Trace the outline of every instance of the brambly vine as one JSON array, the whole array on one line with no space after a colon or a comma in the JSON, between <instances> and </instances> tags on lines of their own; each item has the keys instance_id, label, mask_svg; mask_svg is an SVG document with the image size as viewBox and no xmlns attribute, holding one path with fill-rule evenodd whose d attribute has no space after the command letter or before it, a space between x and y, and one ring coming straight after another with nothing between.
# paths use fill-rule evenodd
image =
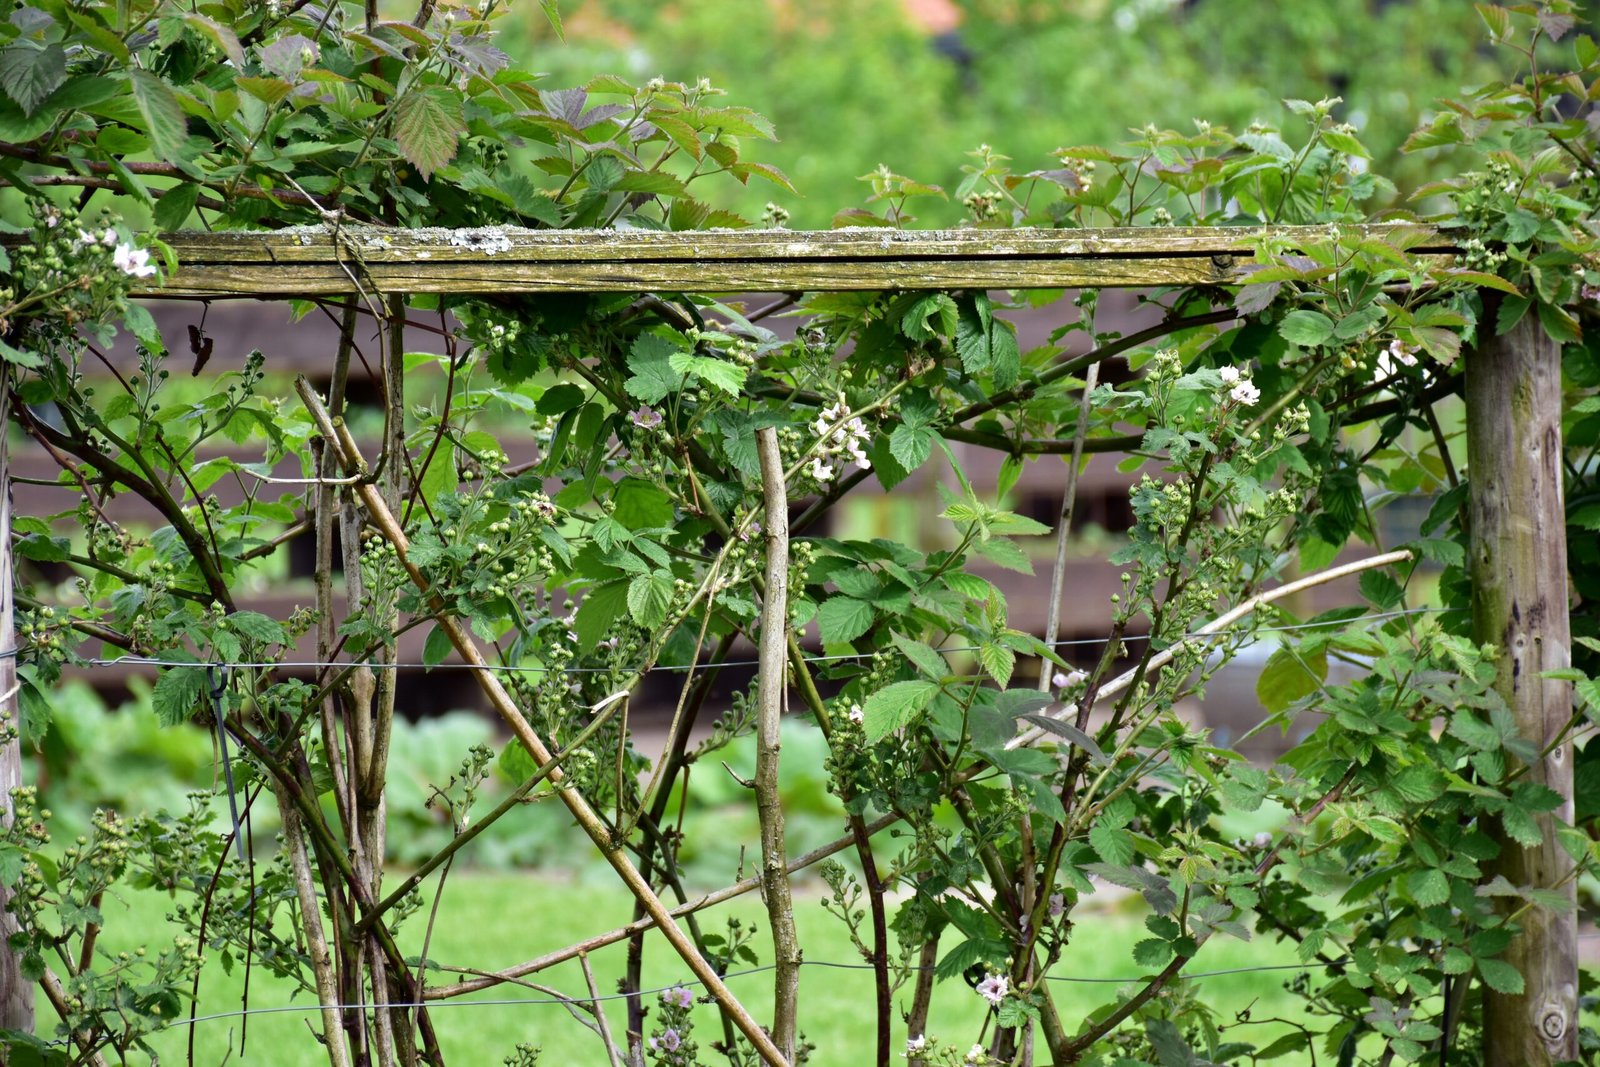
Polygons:
<instances>
[{"instance_id":1,"label":"brambly vine","mask_svg":"<svg viewBox=\"0 0 1600 1067\"><path fill-rule=\"evenodd\" d=\"M1484 995L1518 996L1524 977L1500 957L1532 910L1572 908L1572 883L1593 870L1588 826L1546 823L1570 798L1530 779L1545 750L1588 733L1600 704L1581 644L1571 724L1558 737L1523 737L1497 685L1496 650L1471 638L1463 504L1471 481L1453 444L1461 353L1531 322L1560 344L1569 367L1574 448L1592 447L1599 46L1572 31L1572 4L1480 8L1493 39L1532 64L1419 125L1411 148L1449 153L1454 176L1390 209L1338 100L1289 101L1287 127L1146 129L1118 149L1065 146L1047 169L1018 172L989 145L954 192L973 228L1264 226L1229 283L1152 289L1158 325L1127 336L1108 331L1092 291L1048 344L1024 351L1007 312L1065 300L1057 293L979 290L792 293L760 308L685 293L400 295L373 286L362 255L399 228L442 227L452 247L490 256L511 247L507 227L666 230L744 226L713 206L715 181L784 177L745 151L773 134L709 85L606 78L555 90L516 68L493 43L500 8L426 4L408 21L383 20L370 7L165 2L17 7L0 31L0 178L13 232L3 245L0 356L15 433L54 459L78 506L56 516L17 516L12 549L25 564L19 589L19 715L9 729L36 745L49 728L51 687L107 650L153 661L155 714L225 739L235 784L175 815L102 812L82 841L57 842L28 790L13 794L0 872L20 931L9 943L59 1019L48 1039L8 1030L7 1047L50 1063L97 1063L141 1049L200 995L202 965L245 961L314 994L321 1053L332 1063L444 1064L450 1051L433 1029L433 1007L626 942L626 1025L615 1030L589 988L563 995L614 1063L821 1062L805 1037L805 1003L774 1018L722 978L772 953L765 935L702 922L705 908L843 852L823 870L832 910L873 972L876 1063L1170 1065L1294 1061L1484 1063ZM332 240L357 294L298 302L339 327L327 383L293 387L254 357L198 389L133 295L183 270L156 234L194 224L218 231L297 227L303 241ZM483 829L526 804L563 804L637 900L634 922L512 968L436 958L399 947L451 909L446 879ZM1074 534L1018 513L1009 497L1027 463L1126 454L1132 521L1101 655L1076 670L1057 648L1013 625L993 567L1032 574L1036 551ZM680 786L696 764L772 725L782 698L823 737L841 836L805 857L784 854L774 777L750 783L764 815L757 876L700 899L684 884ZM388 870L384 787L404 633L423 631L422 662L462 661L513 735L494 759L510 797L492 805L478 794L491 757L462 752L429 801L447 810L453 840L409 877ZM1178 704L1264 633L1263 727L1321 723L1270 768L1246 760L1179 716ZM1211 1000L1183 971L1212 937L1291 940L1306 970L1291 982L1305 1002L1291 1023ZM1057 997L1064 956L1094 896L1124 890L1147 910L1127 966L1145 976L1075 1018ZM858 485L893 489L926 469L941 496L925 544L822 535L815 524ZM99 947L103 895L125 884L169 893L185 943L114 955ZM293 611L269 618L236 596L308 540L316 581ZM849 226L904 227L914 198L945 193L883 167ZM628 728L640 684L681 670L664 747L643 752ZM1494 865L1551 834L1573 862L1560 884L1515 884ZM1284 593L1358 574L1360 605L1303 618ZM1385 502L1433 499L1419 536L1383 544ZM642 968L659 932L681 959L683 985L651 993ZM938 982L969 981L978 1024L929 1017ZM713 681L760 645L761 680L714 707ZM252 860L237 839L271 806L278 826L275 858ZM351 369L366 360L382 384L380 411L350 402ZM974 449L1003 458L993 493L968 475ZM794 1005L796 952L779 969L774 1001ZM140 347L135 373L109 356L114 330ZM1231 828L1279 812L1272 829L1241 839ZM795 502L786 534L774 531L772 500ZM441 354L412 353L407 339L434 332ZM770 326L779 312L800 317L792 338ZM212 348L193 331L194 376Z\"/></svg>"}]
</instances>

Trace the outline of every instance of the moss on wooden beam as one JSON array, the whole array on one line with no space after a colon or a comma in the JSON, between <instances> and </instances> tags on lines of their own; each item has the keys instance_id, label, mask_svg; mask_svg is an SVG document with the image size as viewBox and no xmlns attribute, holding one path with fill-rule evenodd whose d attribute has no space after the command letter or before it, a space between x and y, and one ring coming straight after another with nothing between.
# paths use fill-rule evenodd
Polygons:
<instances>
[{"instance_id":1,"label":"moss on wooden beam","mask_svg":"<svg viewBox=\"0 0 1600 1067\"><path fill-rule=\"evenodd\" d=\"M166 285L138 295L281 298L358 292L445 293L716 291L837 291L968 288L1144 287L1239 283L1263 238L1291 248L1330 239L1329 227L1210 227L905 231L874 229L656 232L619 230L405 229L347 226L339 228L304 227L273 231L182 232L163 235L181 263ZM1383 240L1407 235L1410 254L1450 254L1454 247L1433 230L1402 223L1341 228Z\"/></svg>"}]
</instances>

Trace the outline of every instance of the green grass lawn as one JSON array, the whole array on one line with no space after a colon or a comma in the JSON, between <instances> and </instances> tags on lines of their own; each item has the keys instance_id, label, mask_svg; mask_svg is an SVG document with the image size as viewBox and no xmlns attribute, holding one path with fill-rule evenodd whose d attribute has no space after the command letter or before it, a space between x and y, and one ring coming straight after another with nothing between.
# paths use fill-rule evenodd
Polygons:
<instances>
[{"instance_id":1,"label":"green grass lawn","mask_svg":"<svg viewBox=\"0 0 1600 1067\"><path fill-rule=\"evenodd\" d=\"M529 875L458 873L449 879L429 957L482 969L502 968L628 921L630 901L625 892L596 873L584 881L556 882ZM518 1041L540 1044L546 1065L605 1063L600 1042L557 1004L504 1003L509 1000L546 999L544 994L514 984L439 1005L432 1012L449 1063L497 1065ZM809 967L802 972L801 1015L806 1036L818 1047L812 1062L822 1066L860 1064L875 1034L871 977L868 971ZM236 1017L198 1022L195 1062L211 1066L238 1060L240 1039L245 1041L243 1061L265 1065L311 1064L318 1060L313 1010L253 1016L247 1027ZM1145 934L1138 914L1113 910L1084 914L1074 942L1055 973L1065 977L1102 979L1139 975L1129 948ZM1296 1004L1281 988L1290 971L1220 975L1203 980L1205 997L1228 1016L1258 1000L1257 1017L1296 1013ZM165 898L141 893L107 905L106 948L158 943L178 932L164 921ZM797 896L797 921L809 961L860 962L841 924L826 914L813 890ZM934 1036L964 1046L976 1038L986 1004L959 979L938 986L932 1015ZM1295 961L1288 947L1219 940L1205 946L1190 970L1204 972ZM242 969L226 976L215 962L208 962L199 1014L237 1012L241 1005ZM1117 983L1057 983L1053 990L1068 1026L1117 993ZM665 986L689 977L686 969L658 937L647 943L646 987ZM763 1018L770 1013L771 973L730 978L731 987ZM753 895L705 914L705 930L717 931L730 915L766 927L761 904ZM291 1001L286 988L257 973L251 981L251 1008L313 1004L306 996ZM601 991L614 992L625 961L620 944L591 957ZM584 979L575 961L529 978L570 995L584 994ZM182 1063L186 1054L186 1029L179 1026L155 1041L164 1064ZM713 1008L700 1008L695 1021L702 1049L721 1032ZM419 951L426 911L411 919L401 936L407 954ZM619 1039L625 1028L623 1004L613 1001L606 1012ZM895 1028L897 1051L906 1036L902 1023ZM1260 1040L1266 1027L1251 1027L1247 1036ZM762 940L757 941L763 963L771 958Z\"/></svg>"}]
</instances>

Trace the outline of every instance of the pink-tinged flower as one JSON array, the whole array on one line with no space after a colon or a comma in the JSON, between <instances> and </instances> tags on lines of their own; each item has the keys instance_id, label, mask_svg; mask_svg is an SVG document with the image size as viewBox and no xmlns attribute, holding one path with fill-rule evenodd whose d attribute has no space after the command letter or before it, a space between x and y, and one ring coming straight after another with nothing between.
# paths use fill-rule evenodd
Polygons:
<instances>
[{"instance_id":1,"label":"pink-tinged flower","mask_svg":"<svg viewBox=\"0 0 1600 1067\"><path fill-rule=\"evenodd\" d=\"M1067 672L1057 671L1052 676L1052 684L1055 688L1060 689L1069 687L1085 680L1087 676L1085 672L1077 670Z\"/></svg>"},{"instance_id":2,"label":"pink-tinged flower","mask_svg":"<svg viewBox=\"0 0 1600 1067\"><path fill-rule=\"evenodd\" d=\"M664 1004L671 1005L686 1009L692 1006L694 998L692 991L683 986L677 986L663 992L661 996Z\"/></svg>"},{"instance_id":3,"label":"pink-tinged flower","mask_svg":"<svg viewBox=\"0 0 1600 1067\"><path fill-rule=\"evenodd\" d=\"M115 230L107 228L103 233L100 239L102 244L106 247L111 247L117 244L118 240L118 236Z\"/></svg>"},{"instance_id":4,"label":"pink-tinged flower","mask_svg":"<svg viewBox=\"0 0 1600 1067\"><path fill-rule=\"evenodd\" d=\"M977 984L976 992L997 1008L1009 993L1009 980L1004 974L991 974Z\"/></svg>"},{"instance_id":5,"label":"pink-tinged flower","mask_svg":"<svg viewBox=\"0 0 1600 1067\"><path fill-rule=\"evenodd\" d=\"M1250 380L1242 380L1234 385L1229 395L1231 400L1247 407L1256 405L1260 398L1260 391Z\"/></svg>"},{"instance_id":6,"label":"pink-tinged flower","mask_svg":"<svg viewBox=\"0 0 1600 1067\"><path fill-rule=\"evenodd\" d=\"M966 1062L970 1064L982 1064L987 1062L988 1056L987 1051L982 1044L975 1043L971 1047L966 1055Z\"/></svg>"},{"instance_id":7,"label":"pink-tinged flower","mask_svg":"<svg viewBox=\"0 0 1600 1067\"><path fill-rule=\"evenodd\" d=\"M852 704L849 709L848 716L851 722L860 725L864 720L864 712L862 708L859 704Z\"/></svg>"},{"instance_id":8,"label":"pink-tinged flower","mask_svg":"<svg viewBox=\"0 0 1600 1067\"><path fill-rule=\"evenodd\" d=\"M1254 843L1257 849L1266 849L1271 845L1273 840L1272 836L1269 832L1263 831L1257 833L1254 838Z\"/></svg>"},{"instance_id":9,"label":"pink-tinged flower","mask_svg":"<svg viewBox=\"0 0 1600 1067\"><path fill-rule=\"evenodd\" d=\"M156 267L149 264L149 252L126 244L119 244L113 252L113 264L128 275L135 277L147 277L156 273Z\"/></svg>"},{"instance_id":10,"label":"pink-tinged flower","mask_svg":"<svg viewBox=\"0 0 1600 1067\"><path fill-rule=\"evenodd\" d=\"M1600 285L1586 285L1581 288L1581 295L1584 300L1593 301L1600 301Z\"/></svg>"},{"instance_id":11,"label":"pink-tinged flower","mask_svg":"<svg viewBox=\"0 0 1600 1067\"><path fill-rule=\"evenodd\" d=\"M677 1050L681 1047L681 1037L675 1029L667 1028L660 1037L660 1046L670 1053Z\"/></svg>"},{"instance_id":12,"label":"pink-tinged flower","mask_svg":"<svg viewBox=\"0 0 1600 1067\"><path fill-rule=\"evenodd\" d=\"M1229 365L1217 368L1217 372L1220 378L1225 385L1233 385L1241 380L1242 372L1238 367Z\"/></svg>"},{"instance_id":13,"label":"pink-tinged flower","mask_svg":"<svg viewBox=\"0 0 1600 1067\"><path fill-rule=\"evenodd\" d=\"M914 1055L923 1051L927 1045L927 1039L925 1035L920 1035L908 1038L906 1044L906 1051L907 1055Z\"/></svg>"},{"instance_id":14,"label":"pink-tinged flower","mask_svg":"<svg viewBox=\"0 0 1600 1067\"><path fill-rule=\"evenodd\" d=\"M1417 365L1416 351L1418 346L1406 344L1397 338L1392 340L1387 349L1388 355L1397 363L1408 367Z\"/></svg>"},{"instance_id":15,"label":"pink-tinged flower","mask_svg":"<svg viewBox=\"0 0 1600 1067\"><path fill-rule=\"evenodd\" d=\"M811 469L812 476L819 482L827 482L832 480L834 476L834 468L820 457L813 458Z\"/></svg>"},{"instance_id":16,"label":"pink-tinged flower","mask_svg":"<svg viewBox=\"0 0 1600 1067\"><path fill-rule=\"evenodd\" d=\"M1064 894L1057 893L1050 896L1049 901L1049 912L1051 920L1058 920L1065 914L1065 907Z\"/></svg>"},{"instance_id":17,"label":"pink-tinged flower","mask_svg":"<svg viewBox=\"0 0 1600 1067\"><path fill-rule=\"evenodd\" d=\"M631 420L635 426L644 429L653 429L662 424L663 416L648 405L641 405L638 409L631 413Z\"/></svg>"},{"instance_id":18,"label":"pink-tinged flower","mask_svg":"<svg viewBox=\"0 0 1600 1067\"><path fill-rule=\"evenodd\" d=\"M80 228L78 231L78 239L76 243L80 246L91 247L99 243L96 235Z\"/></svg>"}]
</instances>

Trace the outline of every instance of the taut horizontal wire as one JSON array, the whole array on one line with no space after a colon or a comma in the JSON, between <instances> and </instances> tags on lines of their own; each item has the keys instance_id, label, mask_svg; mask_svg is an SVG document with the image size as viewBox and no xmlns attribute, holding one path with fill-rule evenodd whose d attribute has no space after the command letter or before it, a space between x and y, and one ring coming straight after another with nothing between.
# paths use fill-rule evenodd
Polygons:
<instances>
[{"instance_id":1,"label":"taut horizontal wire","mask_svg":"<svg viewBox=\"0 0 1600 1067\"><path fill-rule=\"evenodd\" d=\"M657 995L677 988L702 985L697 979L644 990L634 994L604 994L597 996L469 999L465 998L422 1002L387 1002L388 1007L408 1009L416 1008L520 1006L583 1005ZM204 1015L174 1021L171 1026L176 1027L255 1015L320 1012L325 1006L319 1003L246 1009ZM1347 957L1332 961L1307 964L1286 964L1233 968L1185 974L1186 979L1201 979L1249 973L1292 971L1305 972L1348 963ZM1148 980L1149 975L1117 977L1052 976L1046 976L1050 982L1084 984L1129 984ZM872 964L809 960L801 960L799 966L854 970L873 970ZM735 979L772 971L776 965L767 964L725 974L724 979ZM372 1010L375 1004L331 1004L334 1010Z\"/></svg>"},{"instance_id":2,"label":"taut horizontal wire","mask_svg":"<svg viewBox=\"0 0 1600 1067\"><path fill-rule=\"evenodd\" d=\"M481 668L466 663L444 662L432 665L414 662L321 661L309 660L262 661L177 661L136 655L82 660L84 666L101 667L136 665L230 669L334 668L367 667L371 669L486 670L503 673L609 674L621 668L578 667L566 668L488 664ZM1238 634L1259 634L1345 626L1394 618L1446 612L1453 609L1425 607L1363 615L1348 619L1325 620L1271 627L1246 627L1206 633L1187 633L1172 639L1205 638L1217 640ZM753 667L758 665L756 659L724 662L651 666L649 670L669 673L702 671L732 667ZM822 663L870 658L874 653L846 653L805 657L806 663ZM1104 646L1109 643L1104 637L1052 641L1050 647ZM979 646L955 646L935 650L941 653L976 652ZM1125 643L1150 640L1149 635L1129 635L1120 639Z\"/></svg>"}]
</instances>

